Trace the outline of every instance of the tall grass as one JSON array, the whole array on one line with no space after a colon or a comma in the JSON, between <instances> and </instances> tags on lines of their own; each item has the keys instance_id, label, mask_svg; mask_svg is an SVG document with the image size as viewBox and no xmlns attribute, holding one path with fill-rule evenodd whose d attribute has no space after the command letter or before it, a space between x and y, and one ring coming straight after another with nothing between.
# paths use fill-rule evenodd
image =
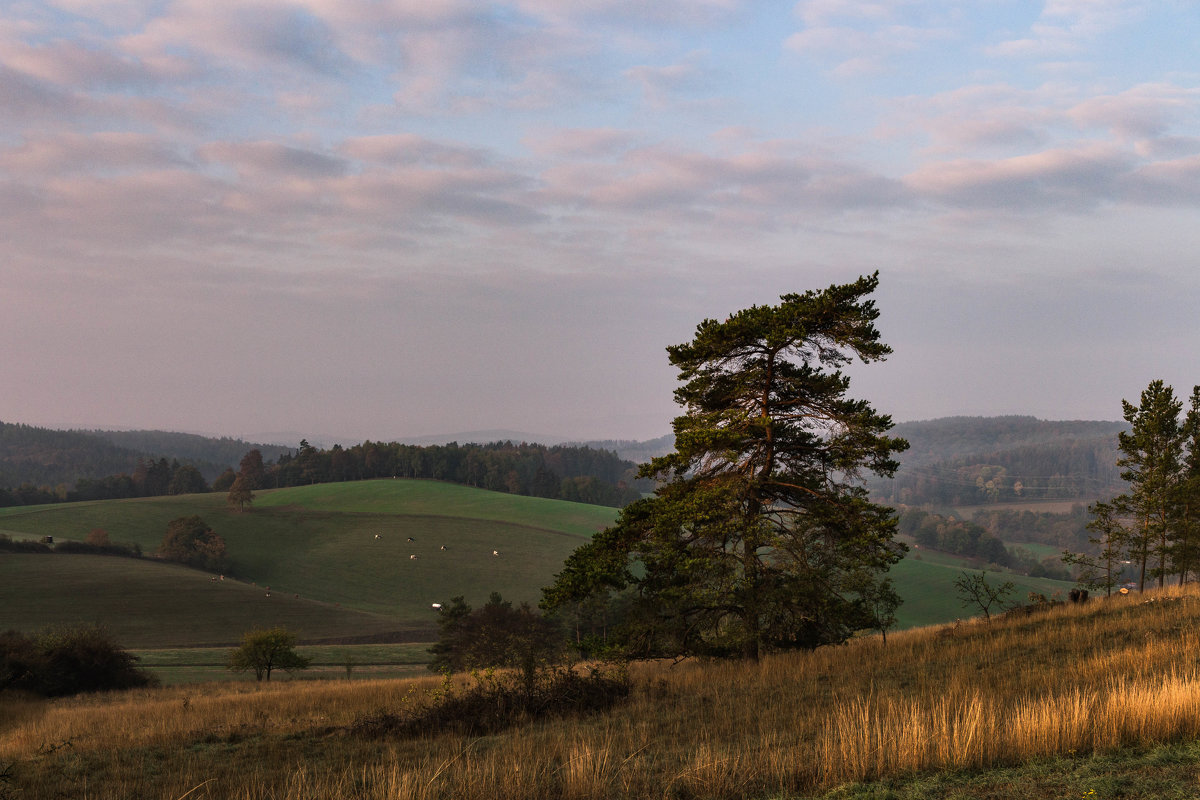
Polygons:
<instances>
[{"instance_id":1,"label":"tall grass","mask_svg":"<svg viewBox=\"0 0 1200 800\"><path fill-rule=\"evenodd\" d=\"M27 797L78 796L101 800L148 797L259 800L424 798L514 798L709 798L801 796L849 782L961 767L984 768L1017 763L1047 755L1096 752L1200 737L1199 595L1175 589L1151 598L1122 598L979 623L893 634L885 647L874 637L836 648L774 656L755 664L735 662L636 665L634 695L627 704L602 714L530 724L488 737L439 734L381 739L354 735L354 723L366 716L432 700L437 680L296 682L269 686L177 687L47 703L0 723L0 765L8 762Z\"/></svg>"}]
</instances>

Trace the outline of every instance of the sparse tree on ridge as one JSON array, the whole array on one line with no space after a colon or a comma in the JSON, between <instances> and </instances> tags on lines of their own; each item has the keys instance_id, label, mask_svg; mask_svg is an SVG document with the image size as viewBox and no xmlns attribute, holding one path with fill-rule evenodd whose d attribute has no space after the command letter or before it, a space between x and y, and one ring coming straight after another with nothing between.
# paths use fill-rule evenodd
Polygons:
<instances>
[{"instance_id":1,"label":"sparse tree on ridge","mask_svg":"<svg viewBox=\"0 0 1200 800\"><path fill-rule=\"evenodd\" d=\"M1087 528L1095 533L1088 541L1097 548L1095 554L1077 553L1067 550L1063 552L1062 561L1079 569L1077 583L1089 589L1104 589L1107 597L1111 595L1114 588L1120 581L1122 555L1126 552L1130 539L1130 532L1117 510L1111 503L1097 502L1089 508L1093 518L1087 524Z\"/></svg>"},{"instance_id":2,"label":"sparse tree on ridge","mask_svg":"<svg viewBox=\"0 0 1200 800\"><path fill-rule=\"evenodd\" d=\"M985 621L990 622L990 616L993 609L1002 609L1007 599L1014 589L1013 581L1007 581L998 584L988 583L985 570L978 573L963 572L954 582L961 604L965 607L977 607L984 613Z\"/></svg>"},{"instance_id":3,"label":"sparse tree on ridge","mask_svg":"<svg viewBox=\"0 0 1200 800\"><path fill-rule=\"evenodd\" d=\"M886 434L893 422L866 402L848 398L849 380L839 369L855 358L870 363L891 354L874 325L878 312L869 296L878 285L878 274L848 284L782 297L779 305L750 307L725 319L700 323L694 341L667 349L683 385L674 394L685 412L674 420L675 452L644 465L639 475L662 481L654 496L626 506L616 523L573 554L543 599L549 609L629 587L635 598L624 632L631 648L647 654L737 654L753 659L774 648L806 648L837 642L877 623L865 604L863 575L877 582L906 549L894 539L896 521L891 509L870 502L860 480L866 472L889 477L898 466L893 456L908 444Z\"/></svg>"}]
</instances>

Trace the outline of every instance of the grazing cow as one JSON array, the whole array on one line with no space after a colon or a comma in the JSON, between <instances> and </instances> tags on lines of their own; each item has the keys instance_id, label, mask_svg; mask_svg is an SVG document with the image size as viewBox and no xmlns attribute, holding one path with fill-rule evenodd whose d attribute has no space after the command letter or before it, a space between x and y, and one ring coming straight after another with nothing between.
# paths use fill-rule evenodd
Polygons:
<instances>
[{"instance_id":1,"label":"grazing cow","mask_svg":"<svg viewBox=\"0 0 1200 800\"><path fill-rule=\"evenodd\" d=\"M443 546L440 546L440 550L443 551L447 550L447 548L445 545L441 545Z\"/></svg>"},{"instance_id":2,"label":"grazing cow","mask_svg":"<svg viewBox=\"0 0 1200 800\"><path fill-rule=\"evenodd\" d=\"M442 604L438 603L434 603L430 606L435 610L439 610L442 608Z\"/></svg>"},{"instance_id":3,"label":"grazing cow","mask_svg":"<svg viewBox=\"0 0 1200 800\"><path fill-rule=\"evenodd\" d=\"M407 541L410 542L414 542L415 540L414 538L410 536L411 537L407 537Z\"/></svg>"},{"instance_id":4,"label":"grazing cow","mask_svg":"<svg viewBox=\"0 0 1200 800\"><path fill-rule=\"evenodd\" d=\"M492 554L494 557L498 557L500 555L499 551L494 549L492 553Z\"/></svg>"},{"instance_id":5,"label":"grazing cow","mask_svg":"<svg viewBox=\"0 0 1200 800\"><path fill-rule=\"evenodd\" d=\"M411 554L413 555L410 555L410 560L415 560L419 557L415 554Z\"/></svg>"},{"instance_id":6,"label":"grazing cow","mask_svg":"<svg viewBox=\"0 0 1200 800\"><path fill-rule=\"evenodd\" d=\"M377 540L380 539L380 534L376 533L373 538Z\"/></svg>"}]
</instances>

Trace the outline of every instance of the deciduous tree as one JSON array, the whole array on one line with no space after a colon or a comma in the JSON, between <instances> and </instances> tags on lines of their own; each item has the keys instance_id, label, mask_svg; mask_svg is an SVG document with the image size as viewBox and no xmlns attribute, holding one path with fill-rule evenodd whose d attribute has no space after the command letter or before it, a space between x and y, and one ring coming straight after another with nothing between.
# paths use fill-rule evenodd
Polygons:
<instances>
[{"instance_id":1,"label":"deciduous tree","mask_svg":"<svg viewBox=\"0 0 1200 800\"><path fill-rule=\"evenodd\" d=\"M853 360L880 361L891 352L874 325L879 313L869 296L878 285L878 274L823 290L783 296L779 305L750 307L724 319L702 321L692 342L667 348L682 384L674 396L685 412L674 420L675 452L647 463L638 474L661 481L654 496L625 507L616 524L572 555L543 600L549 608L625 588L635 595L624 631L631 648L646 654L740 654L751 659L772 648L807 648L846 640L854 631L876 627L863 576L877 582L905 550L894 538L896 522L891 509L870 502L861 480L866 472L890 477L898 466L893 456L908 444L887 435L892 419L848 395L849 379L840 369Z\"/></svg>"},{"instance_id":2,"label":"deciduous tree","mask_svg":"<svg viewBox=\"0 0 1200 800\"><path fill-rule=\"evenodd\" d=\"M1001 609L1014 588L1013 581L1007 581L997 584L987 582L986 570L978 573L963 572L954 582L961 604L965 607L978 607L985 616L985 620L990 622L990 615L993 609Z\"/></svg>"},{"instance_id":3,"label":"deciduous tree","mask_svg":"<svg viewBox=\"0 0 1200 800\"><path fill-rule=\"evenodd\" d=\"M230 652L227 664L228 669L238 672L253 670L258 681L270 681L272 672L278 668L288 672L305 669L310 665L311 660L295 652L296 636L281 626L268 629L255 629L244 634L240 646Z\"/></svg>"},{"instance_id":4,"label":"deciduous tree","mask_svg":"<svg viewBox=\"0 0 1200 800\"><path fill-rule=\"evenodd\" d=\"M239 475L235 480L230 488L227 498L227 503L232 506L236 506L239 512L244 511L246 507L252 503L254 496L251 490L249 481L243 476Z\"/></svg>"},{"instance_id":5,"label":"deciduous tree","mask_svg":"<svg viewBox=\"0 0 1200 800\"><path fill-rule=\"evenodd\" d=\"M224 569L226 562L226 547L223 538L217 534L197 515L173 519L168 525L167 532L157 551L159 557L202 569L217 571Z\"/></svg>"}]
</instances>

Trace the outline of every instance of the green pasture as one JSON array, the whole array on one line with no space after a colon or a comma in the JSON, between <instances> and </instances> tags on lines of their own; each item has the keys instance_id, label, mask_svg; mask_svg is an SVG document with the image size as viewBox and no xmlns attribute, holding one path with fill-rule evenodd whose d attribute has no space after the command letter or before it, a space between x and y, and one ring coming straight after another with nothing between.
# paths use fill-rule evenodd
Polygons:
<instances>
[{"instance_id":1,"label":"green pasture","mask_svg":"<svg viewBox=\"0 0 1200 800\"><path fill-rule=\"evenodd\" d=\"M440 516L506 522L586 537L611 524L616 518L617 509L600 506L481 490L463 485L424 480L386 479L343 483L320 484L262 493L254 507L275 508L293 505L319 511Z\"/></svg>"},{"instance_id":2,"label":"green pasture","mask_svg":"<svg viewBox=\"0 0 1200 800\"><path fill-rule=\"evenodd\" d=\"M977 572L979 568L966 559L948 554L922 550L912 551L889 571L897 593L905 600L897 611L897 628L901 629L942 623L980 615L978 608L962 606L953 583L964 571ZM1012 580L1014 589L1008 600L1009 604L1026 604L1030 592L1037 592L1051 598L1056 592L1064 596L1074 587L1074 583L1040 578L1032 578L1005 572L988 573L988 583L1000 584Z\"/></svg>"},{"instance_id":3,"label":"green pasture","mask_svg":"<svg viewBox=\"0 0 1200 800\"><path fill-rule=\"evenodd\" d=\"M161 541L170 519L198 513L226 542L233 576L286 596L294 595L391 617L400 624L428 624L432 618L431 605L460 594L478 605L494 590L513 600L536 602L566 557L592 534L615 519L616 509L517 496L431 481L377 480L260 492L251 509L241 513L227 507L223 494L210 494L5 509L0 514L0 530L19 536L82 540L92 528L105 528L114 542L137 543L150 555Z\"/></svg>"},{"instance_id":4,"label":"green pasture","mask_svg":"<svg viewBox=\"0 0 1200 800\"><path fill-rule=\"evenodd\" d=\"M222 582L210 574L152 560L80 555L0 554L0 627L32 631L56 622L103 622L125 647L144 649L231 645L249 628L284 625L304 640L391 635L393 640L432 640L437 616L432 606L460 594L477 606L494 590L514 601L536 602L567 556L593 533L615 520L616 509L504 494L431 481L384 479L259 492L252 508L242 514L227 507L222 494L211 494L0 509L0 529L15 537L83 540L92 528L105 528L114 542L138 543L148 555L159 545L170 519L198 513L225 539L232 567ZM975 613L960 606L952 583L964 569L974 569L968 560L935 551L913 550L891 573L904 603L898 611L900 628L939 623ZM1030 590L1050 595L1071 588L1064 583L997 574L1018 584L1012 600L1024 602ZM216 666L161 665L165 681L211 673ZM343 661L321 669L345 671Z\"/></svg>"},{"instance_id":5,"label":"green pasture","mask_svg":"<svg viewBox=\"0 0 1200 800\"><path fill-rule=\"evenodd\" d=\"M245 631L258 627L286 626L302 639L323 639L397 634L417 640L432 638L433 618L427 617L425 625L403 625L393 618L359 611L272 590L269 598L264 587L230 579L212 581L212 575L185 567L142 559L66 554L0 554L0 630L15 629L30 633L57 623L99 623L105 625L119 644L131 648L234 645Z\"/></svg>"}]
</instances>

